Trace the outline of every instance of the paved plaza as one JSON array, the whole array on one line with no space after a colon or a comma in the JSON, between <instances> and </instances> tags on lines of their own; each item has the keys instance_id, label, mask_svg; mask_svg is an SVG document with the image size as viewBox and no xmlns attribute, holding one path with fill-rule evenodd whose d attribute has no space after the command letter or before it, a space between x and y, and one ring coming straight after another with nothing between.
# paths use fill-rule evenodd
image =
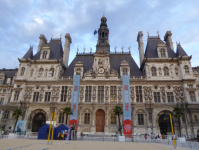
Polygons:
<instances>
[{"instance_id":1,"label":"paved plaza","mask_svg":"<svg viewBox=\"0 0 199 150\"><path fill-rule=\"evenodd\" d=\"M127 143L119 142L108 142L88 141L61 141L55 140L52 145L47 145L47 141L45 140L31 140L13 139L1 139L0 142L0 150L61 150L65 149L72 150L171 150L175 149L171 146L161 144L153 143L131 143L125 142ZM186 150L183 148L175 148L178 150Z\"/></svg>"}]
</instances>

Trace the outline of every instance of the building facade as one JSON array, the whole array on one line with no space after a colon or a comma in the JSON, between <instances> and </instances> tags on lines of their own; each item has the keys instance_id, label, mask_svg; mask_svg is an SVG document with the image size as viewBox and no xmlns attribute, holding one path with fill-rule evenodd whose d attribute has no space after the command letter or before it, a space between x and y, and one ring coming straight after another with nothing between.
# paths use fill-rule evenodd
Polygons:
<instances>
[{"instance_id":1,"label":"building facade","mask_svg":"<svg viewBox=\"0 0 199 150\"><path fill-rule=\"evenodd\" d=\"M175 106L182 107L185 114L180 121L182 135L196 135L199 125L198 119L199 115L199 67L192 67L190 61L192 56L188 56L180 44L177 44L177 48L175 53L170 31L167 31L162 42L159 36L148 36L147 45L144 53L143 40L143 33L139 30L137 38L140 60L140 69L136 64L130 52L122 52L110 52L109 35L109 30L107 26L107 19L103 16L101 20L100 28L98 30L98 39L95 52L83 53L77 53L72 62L68 64L70 49L70 45L72 41L70 34L65 34L65 44L63 49L61 39L51 39L49 43L44 35L40 35L37 53L33 56L33 47L31 47L23 57L19 60L20 64L18 69L0 69L0 124L5 130L12 131L13 129L15 120L12 116L13 110L19 107L23 109L24 115L19 119L26 120L26 130L30 128L32 132L38 132L38 130L45 122L50 120L51 111L55 111L55 115L56 125L70 122L66 118L66 114L63 113L63 108L71 106L73 83L73 75L81 75L78 111L78 133L82 132L85 134L96 134L115 135L118 129L118 119L113 110L116 105L123 106L122 89L122 75L129 75L130 85L131 111L133 134L141 134L148 133L165 134L170 131L170 127L166 118L166 114L172 114L173 118L175 134L179 134L178 120L173 115L172 111Z\"/></svg>"}]
</instances>

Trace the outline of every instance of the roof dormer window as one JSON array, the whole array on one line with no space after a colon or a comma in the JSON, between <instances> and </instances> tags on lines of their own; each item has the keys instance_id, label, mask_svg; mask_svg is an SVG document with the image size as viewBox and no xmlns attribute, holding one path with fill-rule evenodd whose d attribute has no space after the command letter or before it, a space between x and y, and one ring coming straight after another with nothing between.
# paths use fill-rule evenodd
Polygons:
<instances>
[{"instance_id":1,"label":"roof dormer window","mask_svg":"<svg viewBox=\"0 0 199 150\"><path fill-rule=\"evenodd\" d=\"M46 59L47 57L47 51L44 51L42 57L42 59Z\"/></svg>"},{"instance_id":2,"label":"roof dormer window","mask_svg":"<svg viewBox=\"0 0 199 150\"><path fill-rule=\"evenodd\" d=\"M160 52L160 56L162 57L166 57L166 53L165 49L161 49Z\"/></svg>"},{"instance_id":3,"label":"roof dormer window","mask_svg":"<svg viewBox=\"0 0 199 150\"><path fill-rule=\"evenodd\" d=\"M78 68L76 70L76 75L81 75L81 70L82 69Z\"/></svg>"},{"instance_id":4,"label":"roof dormer window","mask_svg":"<svg viewBox=\"0 0 199 150\"><path fill-rule=\"evenodd\" d=\"M123 75L128 75L128 71L127 68L123 68Z\"/></svg>"},{"instance_id":5,"label":"roof dormer window","mask_svg":"<svg viewBox=\"0 0 199 150\"><path fill-rule=\"evenodd\" d=\"M25 71L25 70L24 66L21 70L21 76L23 76Z\"/></svg>"},{"instance_id":6,"label":"roof dormer window","mask_svg":"<svg viewBox=\"0 0 199 150\"><path fill-rule=\"evenodd\" d=\"M185 74L189 74L189 68L186 64L186 66L184 66Z\"/></svg>"}]
</instances>

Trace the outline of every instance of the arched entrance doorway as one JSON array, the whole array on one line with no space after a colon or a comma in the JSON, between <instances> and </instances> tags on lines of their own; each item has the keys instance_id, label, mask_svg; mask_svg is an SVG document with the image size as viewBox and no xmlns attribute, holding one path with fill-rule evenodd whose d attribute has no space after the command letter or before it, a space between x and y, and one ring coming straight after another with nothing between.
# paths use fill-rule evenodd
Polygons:
<instances>
[{"instance_id":1,"label":"arched entrance doorway","mask_svg":"<svg viewBox=\"0 0 199 150\"><path fill-rule=\"evenodd\" d=\"M41 113L37 113L34 117L32 123L32 132L38 132L40 127L46 123L46 118L45 114L40 112Z\"/></svg>"},{"instance_id":2,"label":"arched entrance doorway","mask_svg":"<svg viewBox=\"0 0 199 150\"><path fill-rule=\"evenodd\" d=\"M171 132L171 129L170 118L168 114L163 114L162 115L161 114L159 118L158 122L159 120L160 133L166 135L167 135L167 132ZM174 123L173 120L172 122Z\"/></svg>"},{"instance_id":3,"label":"arched entrance doorway","mask_svg":"<svg viewBox=\"0 0 199 150\"><path fill-rule=\"evenodd\" d=\"M100 110L97 110L96 115L96 132L104 132L105 120L105 113L102 109L98 109Z\"/></svg>"}]
</instances>

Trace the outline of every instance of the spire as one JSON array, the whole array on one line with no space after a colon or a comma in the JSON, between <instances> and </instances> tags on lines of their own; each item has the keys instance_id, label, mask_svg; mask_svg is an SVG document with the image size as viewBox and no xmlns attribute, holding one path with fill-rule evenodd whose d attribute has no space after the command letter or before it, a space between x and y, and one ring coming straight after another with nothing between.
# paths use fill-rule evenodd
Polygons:
<instances>
[{"instance_id":1,"label":"spire","mask_svg":"<svg viewBox=\"0 0 199 150\"><path fill-rule=\"evenodd\" d=\"M29 49L23 57L24 59L28 58L32 59L33 57L33 46L29 46L31 47Z\"/></svg>"},{"instance_id":2,"label":"spire","mask_svg":"<svg viewBox=\"0 0 199 150\"><path fill-rule=\"evenodd\" d=\"M177 56L189 56L187 54L181 46L180 43L177 43L177 53L176 51Z\"/></svg>"},{"instance_id":3,"label":"spire","mask_svg":"<svg viewBox=\"0 0 199 150\"><path fill-rule=\"evenodd\" d=\"M106 24L107 18L103 15L102 19L101 17L101 21L100 28L98 30L98 39L96 47L96 51L97 51L101 49L105 49L106 51L110 52L110 47L108 37L109 39L109 29L107 27L107 22Z\"/></svg>"}]
</instances>

